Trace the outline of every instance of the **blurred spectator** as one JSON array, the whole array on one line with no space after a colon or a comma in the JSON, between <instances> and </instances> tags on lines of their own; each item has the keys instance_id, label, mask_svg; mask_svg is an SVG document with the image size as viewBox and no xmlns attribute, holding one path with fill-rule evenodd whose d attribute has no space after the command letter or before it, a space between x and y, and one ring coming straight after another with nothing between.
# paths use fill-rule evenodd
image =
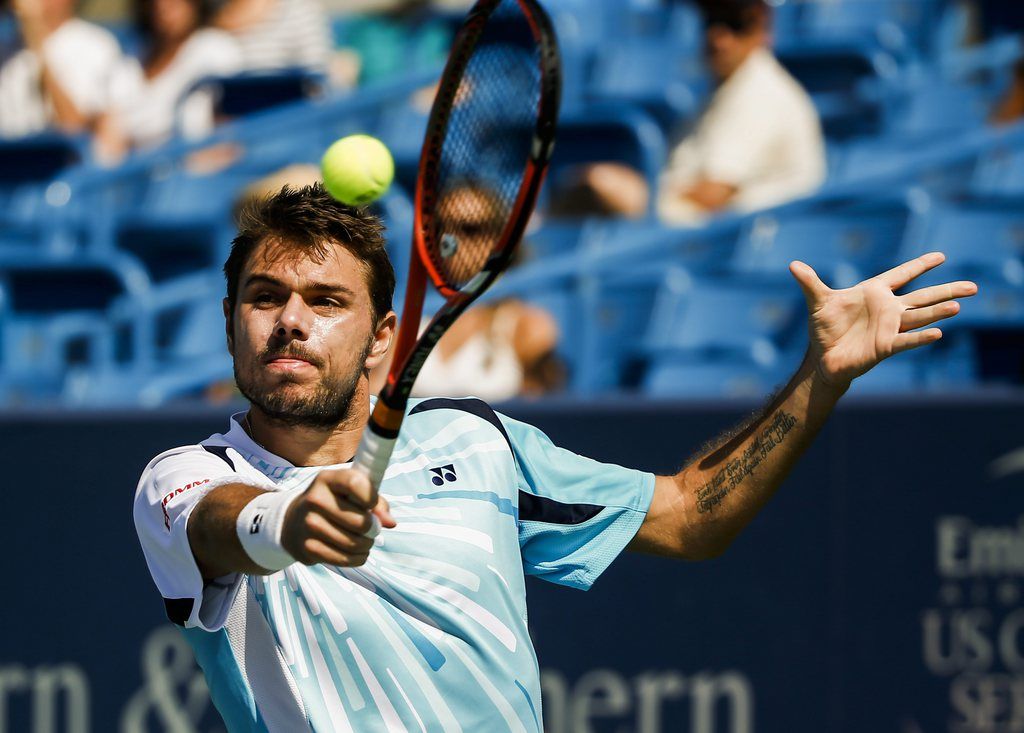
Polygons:
<instances>
[{"instance_id":1,"label":"blurred spectator","mask_svg":"<svg viewBox=\"0 0 1024 733\"><path fill-rule=\"evenodd\" d=\"M141 59L127 58L116 73L111 94L111 109L103 117L97 131L97 157L106 162L117 162L132 148L154 146L168 140L177 129L188 138L200 137L210 131L214 122L213 100L207 90L190 91L200 79L210 76L231 74L241 69L242 57L236 41L226 32L206 26L212 17L211 0L134 0L135 23L143 40Z\"/></svg>"},{"instance_id":2,"label":"blurred spectator","mask_svg":"<svg viewBox=\"0 0 1024 733\"><path fill-rule=\"evenodd\" d=\"M0 50L0 137L17 137L39 132L52 126L69 133L88 131L106 105L110 78L121 56L119 45L111 33L74 16L75 0L11 0L10 5L18 22L20 45Z\"/></svg>"},{"instance_id":3,"label":"blurred spectator","mask_svg":"<svg viewBox=\"0 0 1024 733\"><path fill-rule=\"evenodd\" d=\"M719 85L691 133L673 150L659 183L657 214L668 224L700 224L709 214L729 208L743 212L775 205L811 192L824 181L826 170L824 144L818 115L809 96L774 57L770 50L770 10L762 0L699 0L704 19L707 62ZM646 182L634 171L618 164L605 163L589 166L581 175L581 185L569 194L570 208L582 203L598 214L642 215L647 202Z\"/></svg>"},{"instance_id":4,"label":"blurred spectator","mask_svg":"<svg viewBox=\"0 0 1024 733\"><path fill-rule=\"evenodd\" d=\"M708 63L719 85L692 133L673 152L659 185L658 213L666 223L692 223L709 213L728 207L740 210L752 210L782 203L813 191L824 181L827 166L819 117L809 96L779 63L770 51L770 10L761 0L701 0Z\"/></svg>"},{"instance_id":5,"label":"blurred spectator","mask_svg":"<svg viewBox=\"0 0 1024 733\"><path fill-rule=\"evenodd\" d=\"M1024 60L1020 60L1014 66L1010 87L997 104L992 116L992 122L996 124L1009 124L1024 119Z\"/></svg>"},{"instance_id":6,"label":"blurred spectator","mask_svg":"<svg viewBox=\"0 0 1024 733\"><path fill-rule=\"evenodd\" d=\"M398 77L412 69L426 69L443 64L446 59L452 37L451 26L436 15L430 0L400 0L388 9L374 14L354 16L345 23L342 43L358 60L358 84L366 84Z\"/></svg>"},{"instance_id":7,"label":"blurred spectator","mask_svg":"<svg viewBox=\"0 0 1024 733\"><path fill-rule=\"evenodd\" d=\"M233 35L241 46L245 70L267 70L294 67L303 67L318 71L327 71L333 44L329 21L319 0L228 0L216 16L215 25Z\"/></svg>"},{"instance_id":8,"label":"blurred spectator","mask_svg":"<svg viewBox=\"0 0 1024 733\"><path fill-rule=\"evenodd\" d=\"M474 395L486 400L502 400L517 396L542 394L562 386L564 374L554 352L559 338L557 323L546 311L513 298L509 298L475 305L467 310L449 329L434 348L423 367L413 389L414 396L459 396ZM501 203L486 192L470 186L465 186L448 193L438 206L446 221L445 229L459 238L459 246L457 255L475 259L482 253L486 257L495 234L492 229L504 222Z\"/></svg>"}]
</instances>

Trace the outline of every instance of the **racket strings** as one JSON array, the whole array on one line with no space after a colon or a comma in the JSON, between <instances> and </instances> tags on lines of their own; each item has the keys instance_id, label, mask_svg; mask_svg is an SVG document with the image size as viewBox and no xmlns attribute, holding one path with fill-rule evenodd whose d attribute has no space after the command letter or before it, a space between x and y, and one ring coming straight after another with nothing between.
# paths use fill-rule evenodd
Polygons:
<instances>
[{"instance_id":1,"label":"racket strings","mask_svg":"<svg viewBox=\"0 0 1024 733\"><path fill-rule=\"evenodd\" d=\"M531 152L541 90L540 53L527 20L515 0L502 0L489 18L454 93L446 132L440 146L435 187L437 197L431 232L426 237L427 253L445 285L459 290L483 269L491 256L512 243L503 241L502 233L513 212Z\"/></svg>"}]
</instances>

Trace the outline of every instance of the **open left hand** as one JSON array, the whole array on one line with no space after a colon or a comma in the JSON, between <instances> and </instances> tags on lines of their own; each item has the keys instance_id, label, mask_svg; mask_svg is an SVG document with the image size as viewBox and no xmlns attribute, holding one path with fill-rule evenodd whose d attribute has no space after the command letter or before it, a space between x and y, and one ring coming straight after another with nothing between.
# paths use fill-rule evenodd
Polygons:
<instances>
[{"instance_id":1,"label":"open left hand","mask_svg":"<svg viewBox=\"0 0 1024 733\"><path fill-rule=\"evenodd\" d=\"M834 290L825 285L810 266L797 260L790 264L790 269L804 293L809 311L810 355L825 382L844 390L851 381L891 355L937 341L943 336L939 328L922 328L959 313L959 304L955 299L974 295L978 288L974 282L960 281L927 287L899 296L893 292L945 261L945 256L939 252L930 252L847 289Z\"/></svg>"}]
</instances>

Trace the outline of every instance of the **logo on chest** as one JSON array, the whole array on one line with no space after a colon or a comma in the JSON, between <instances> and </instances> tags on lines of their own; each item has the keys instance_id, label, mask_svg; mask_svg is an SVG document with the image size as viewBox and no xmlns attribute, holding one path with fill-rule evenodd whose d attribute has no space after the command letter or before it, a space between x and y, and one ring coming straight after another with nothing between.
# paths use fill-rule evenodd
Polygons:
<instances>
[{"instance_id":1,"label":"logo on chest","mask_svg":"<svg viewBox=\"0 0 1024 733\"><path fill-rule=\"evenodd\" d=\"M428 469L431 476L431 482L436 486L441 486L447 483L453 483L457 481L456 471L453 464L448 464L441 466Z\"/></svg>"}]
</instances>

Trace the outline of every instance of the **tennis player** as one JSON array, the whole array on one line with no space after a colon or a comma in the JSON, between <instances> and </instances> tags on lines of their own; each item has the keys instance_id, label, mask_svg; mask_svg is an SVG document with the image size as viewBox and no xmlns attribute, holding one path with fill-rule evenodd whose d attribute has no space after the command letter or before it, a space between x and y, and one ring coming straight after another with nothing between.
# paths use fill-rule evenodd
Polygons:
<instances>
[{"instance_id":1,"label":"tennis player","mask_svg":"<svg viewBox=\"0 0 1024 733\"><path fill-rule=\"evenodd\" d=\"M944 261L940 253L927 254L846 290L832 291L803 263L790 266L810 311L810 347L794 378L754 419L714 441L675 476L658 476L590 460L554 446L541 431L495 412L478 399L423 399L412 403L378 497L362 474L345 468L355 452L371 406L366 374L385 357L396 326L391 304L394 276L377 219L336 202L319 186L284 190L251 206L225 264L227 342L239 388L252 405L233 417L225 433L164 452L147 465L137 489L133 516L146 558L171 620L181 625L206 675L213 700L231 731L540 731L542 718L538 664L527 629L526 574L586 590L623 549L693 560L717 556L772 496L854 378L892 354L934 342L941 334L929 325L958 312L956 299L977 291L970 281L945 284L898 296L892 292Z\"/></svg>"}]
</instances>

